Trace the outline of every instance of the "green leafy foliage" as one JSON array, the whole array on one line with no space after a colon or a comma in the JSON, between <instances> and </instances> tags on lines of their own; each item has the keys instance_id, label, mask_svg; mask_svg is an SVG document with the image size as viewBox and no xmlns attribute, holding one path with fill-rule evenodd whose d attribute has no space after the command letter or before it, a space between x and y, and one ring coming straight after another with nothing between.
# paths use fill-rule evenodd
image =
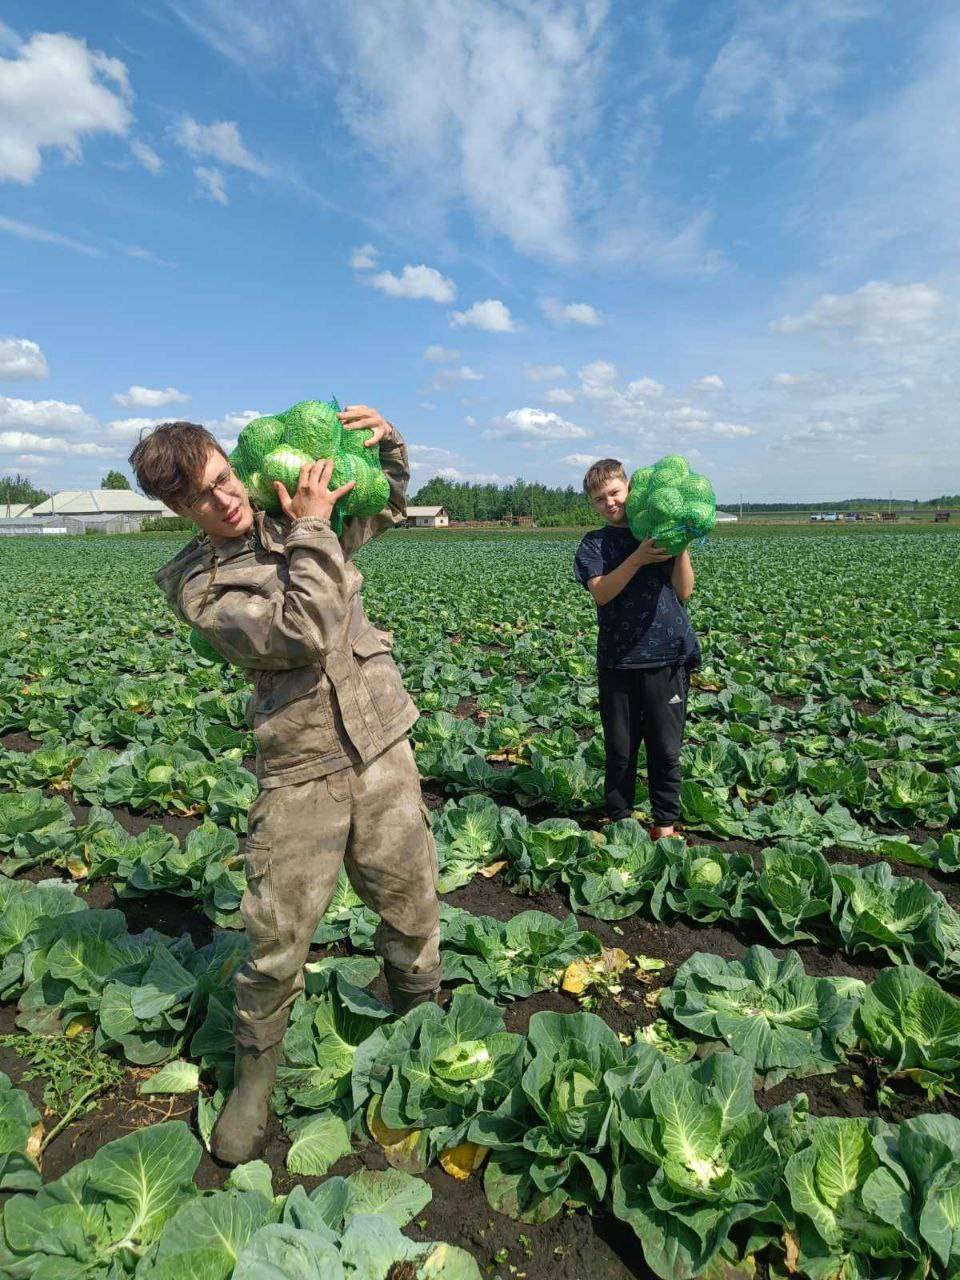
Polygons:
<instances>
[{"instance_id":1,"label":"green leafy foliage","mask_svg":"<svg viewBox=\"0 0 960 1280\"><path fill-rule=\"evenodd\" d=\"M617 1154L612 1193L613 1212L633 1227L642 1245L646 1262L658 1276L678 1280L700 1274L719 1257L733 1263L740 1252L732 1236L737 1226L752 1216L763 1218L777 1193L781 1166L765 1115L757 1107L750 1084L751 1064L731 1054L715 1054L700 1062L673 1066L654 1078L645 1089L625 1091L618 1100L615 1124Z\"/></svg>"},{"instance_id":2,"label":"green leafy foliage","mask_svg":"<svg viewBox=\"0 0 960 1280\"><path fill-rule=\"evenodd\" d=\"M494 1209L523 1221L542 1222L556 1215L567 1201L589 1207L599 1205L607 1192L608 1172L604 1157L614 1097L643 1074L656 1070L660 1057L648 1046L639 1043L626 1052L614 1032L596 1015L589 1013L563 1015L537 1011L530 1020L522 1077L495 1111L480 1113L469 1126L468 1138L493 1149L483 1180L487 1196Z\"/></svg>"},{"instance_id":3,"label":"green leafy foliage","mask_svg":"<svg viewBox=\"0 0 960 1280\"><path fill-rule=\"evenodd\" d=\"M402 1135L413 1134L414 1142L395 1149L387 1148L387 1158L415 1171L424 1167L439 1154L462 1143L473 1120L499 1105L518 1079L524 1052L524 1037L505 1031L502 1014L494 1004L467 986L455 992L446 1013L433 1003L416 1006L401 1018L380 1026L362 1045L354 1058L352 1086L354 1107L367 1106L375 1136L381 1125Z\"/></svg>"},{"instance_id":4,"label":"green leafy foliage","mask_svg":"<svg viewBox=\"0 0 960 1280\"><path fill-rule=\"evenodd\" d=\"M799 1077L833 1071L855 1039L852 1022L866 985L855 979L807 977L798 954L789 952L781 961L764 947L752 946L741 961L725 961L716 956L697 952L679 968L671 987L662 994L660 1005L681 1026L707 1039L721 1041L755 1070L768 1088L789 1075Z\"/></svg>"},{"instance_id":5,"label":"green leafy foliage","mask_svg":"<svg viewBox=\"0 0 960 1280\"><path fill-rule=\"evenodd\" d=\"M471 983L496 1000L522 999L540 991L558 988L568 964L575 960L598 957L602 950L600 941L595 935L579 929L575 915L562 920L541 911L521 911L506 922L441 906L441 937L444 981Z\"/></svg>"}]
</instances>

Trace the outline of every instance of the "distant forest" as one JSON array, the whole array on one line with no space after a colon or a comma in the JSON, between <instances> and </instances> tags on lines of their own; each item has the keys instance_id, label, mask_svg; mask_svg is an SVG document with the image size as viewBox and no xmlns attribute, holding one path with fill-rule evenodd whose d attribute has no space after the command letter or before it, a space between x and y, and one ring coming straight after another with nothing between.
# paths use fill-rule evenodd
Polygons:
<instances>
[{"instance_id":1,"label":"distant forest","mask_svg":"<svg viewBox=\"0 0 960 1280\"><path fill-rule=\"evenodd\" d=\"M576 525L588 526L597 522L598 517L580 489L570 486L554 488L537 483L529 483L521 478L507 485L477 484L436 476L420 488L413 497L408 497L408 505L443 506L454 521L492 521L530 515L539 526Z\"/></svg>"}]
</instances>

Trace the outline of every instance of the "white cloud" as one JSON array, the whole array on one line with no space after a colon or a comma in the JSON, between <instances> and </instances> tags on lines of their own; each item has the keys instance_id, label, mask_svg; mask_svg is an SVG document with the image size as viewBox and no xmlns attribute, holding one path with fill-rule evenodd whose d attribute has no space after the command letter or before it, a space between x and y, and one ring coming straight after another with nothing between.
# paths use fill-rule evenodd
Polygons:
<instances>
[{"instance_id":1,"label":"white cloud","mask_svg":"<svg viewBox=\"0 0 960 1280\"><path fill-rule=\"evenodd\" d=\"M755 121L760 136L782 133L799 118L824 115L842 84L850 57L846 39L853 24L873 14L874 5L863 0L782 0L773 8L764 0L739 0L732 31L706 74L699 102L713 121L724 122L744 115Z\"/></svg>"},{"instance_id":2,"label":"white cloud","mask_svg":"<svg viewBox=\"0 0 960 1280\"><path fill-rule=\"evenodd\" d=\"M32 224L0 216L0 231L6 232L22 239L44 243L50 243L89 256L102 256L99 249L58 233L49 231Z\"/></svg>"},{"instance_id":3,"label":"white cloud","mask_svg":"<svg viewBox=\"0 0 960 1280\"><path fill-rule=\"evenodd\" d=\"M152 175L158 174L163 167L163 161L157 152L142 140L134 140L130 146L131 152L138 163Z\"/></svg>"},{"instance_id":4,"label":"white cloud","mask_svg":"<svg viewBox=\"0 0 960 1280\"><path fill-rule=\"evenodd\" d=\"M164 259L152 251L141 246L131 245L122 247L125 255L136 260L146 262L156 266L167 268L173 267L175 264L168 260Z\"/></svg>"},{"instance_id":5,"label":"white cloud","mask_svg":"<svg viewBox=\"0 0 960 1280\"><path fill-rule=\"evenodd\" d=\"M508 307L500 300L488 299L474 304L464 312L452 312L450 319L451 327L475 327L488 332L514 332L518 327L512 317Z\"/></svg>"},{"instance_id":6,"label":"white cloud","mask_svg":"<svg viewBox=\"0 0 960 1280\"><path fill-rule=\"evenodd\" d=\"M223 437L235 437L249 421L264 415L259 410L244 410L226 414L223 418L207 423L208 430L224 443L226 443Z\"/></svg>"},{"instance_id":7,"label":"white cloud","mask_svg":"<svg viewBox=\"0 0 960 1280\"><path fill-rule=\"evenodd\" d=\"M721 376L716 374L705 375L696 380L694 387L699 390L706 391L721 391L725 389L725 383Z\"/></svg>"},{"instance_id":8,"label":"white cloud","mask_svg":"<svg viewBox=\"0 0 960 1280\"><path fill-rule=\"evenodd\" d=\"M204 126L188 115L184 115L173 131L174 140L194 158L210 159L222 166L237 168L256 175L265 176L269 172L268 168L251 153L242 139L238 126L235 121L218 121Z\"/></svg>"},{"instance_id":9,"label":"white cloud","mask_svg":"<svg viewBox=\"0 0 960 1280\"><path fill-rule=\"evenodd\" d=\"M602 455L598 454L574 453L561 457L559 460L561 464L580 469L586 469Z\"/></svg>"},{"instance_id":10,"label":"white cloud","mask_svg":"<svg viewBox=\"0 0 960 1280\"><path fill-rule=\"evenodd\" d=\"M456 287L453 281L432 267L421 265L405 265L399 277L388 271L382 272L371 278L371 282L374 287L391 297L419 300L423 299L441 303L451 302L456 294Z\"/></svg>"},{"instance_id":11,"label":"white cloud","mask_svg":"<svg viewBox=\"0 0 960 1280\"><path fill-rule=\"evenodd\" d=\"M593 399L606 399L613 394L618 372L616 367L611 361L597 360L581 367L579 373L582 393Z\"/></svg>"},{"instance_id":12,"label":"white cloud","mask_svg":"<svg viewBox=\"0 0 960 1280\"><path fill-rule=\"evenodd\" d=\"M552 388L546 391L545 399L548 403L555 404L571 404L575 402L576 397L570 390L563 388Z\"/></svg>"},{"instance_id":13,"label":"white cloud","mask_svg":"<svg viewBox=\"0 0 960 1280\"><path fill-rule=\"evenodd\" d=\"M224 206L228 205L229 201L226 191L224 174L220 170L204 166L196 166L194 170L199 193L212 201Z\"/></svg>"},{"instance_id":14,"label":"white cloud","mask_svg":"<svg viewBox=\"0 0 960 1280\"><path fill-rule=\"evenodd\" d=\"M78 432L96 428L96 420L79 405L55 400L31 400L11 398L0 395L0 428L22 427L38 431Z\"/></svg>"},{"instance_id":15,"label":"white cloud","mask_svg":"<svg viewBox=\"0 0 960 1280\"><path fill-rule=\"evenodd\" d=\"M460 358L460 351L437 344L431 344L425 350L423 354L423 358L430 363L446 363L455 361Z\"/></svg>"},{"instance_id":16,"label":"white cloud","mask_svg":"<svg viewBox=\"0 0 960 1280\"><path fill-rule=\"evenodd\" d=\"M12 338L0 338L0 379L17 381L21 380L46 378L50 374L45 356L37 343L25 338Z\"/></svg>"},{"instance_id":17,"label":"white cloud","mask_svg":"<svg viewBox=\"0 0 960 1280\"><path fill-rule=\"evenodd\" d=\"M560 258L572 256L573 165L583 120L591 116L601 78L602 53L596 38L607 6L506 8L474 0L442 0L433 7L374 1L344 8L349 64L355 69L341 79L340 104L349 126L361 144L383 161L404 185L415 183L434 200L453 208L464 204L482 226L508 238L520 250Z\"/></svg>"},{"instance_id":18,"label":"white cloud","mask_svg":"<svg viewBox=\"0 0 960 1280\"><path fill-rule=\"evenodd\" d=\"M68 161L80 161L83 141L97 134L124 136L132 125L131 92L124 62L88 48L84 41L62 33L36 33L16 49L14 58L0 58L0 178L30 185L41 172L44 149L57 149Z\"/></svg>"},{"instance_id":19,"label":"white cloud","mask_svg":"<svg viewBox=\"0 0 960 1280\"><path fill-rule=\"evenodd\" d=\"M906 337L920 337L927 333L943 304L943 297L934 286L922 283L899 285L884 281L871 281L853 292L841 295L824 294L802 314L784 316L772 322L770 328L775 332L790 334L808 331L845 332L860 342L876 344L898 343Z\"/></svg>"},{"instance_id":20,"label":"white cloud","mask_svg":"<svg viewBox=\"0 0 960 1280\"><path fill-rule=\"evenodd\" d=\"M407 451L412 469L424 469L429 468L435 471L441 467L450 467L459 461L459 455L447 449L441 447L412 444L407 444Z\"/></svg>"},{"instance_id":21,"label":"white cloud","mask_svg":"<svg viewBox=\"0 0 960 1280\"><path fill-rule=\"evenodd\" d=\"M374 269L377 265L377 260L379 256L379 250L373 244L367 243L353 250L348 265L355 270L367 270Z\"/></svg>"},{"instance_id":22,"label":"white cloud","mask_svg":"<svg viewBox=\"0 0 960 1280\"><path fill-rule=\"evenodd\" d=\"M521 443L537 445L565 439L587 438L590 432L553 412L526 407L510 411L494 421L484 433L486 438L515 440Z\"/></svg>"},{"instance_id":23,"label":"white cloud","mask_svg":"<svg viewBox=\"0 0 960 1280\"><path fill-rule=\"evenodd\" d=\"M545 0L522 4L482 0L436 0L422 5L384 0L326 6L297 1L282 7L281 17L267 13L260 0L174 0L180 19L225 57L261 78L266 67L316 93L318 80L332 86L343 119L358 145L374 160L375 199L399 231L415 225L422 234L445 236L452 221L470 218L486 241L503 236L519 253L567 262L579 259L637 263L663 276L716 270L723 259L705 243L710 226L709 182L684 207L664 196L654 166L660 142L659 104L686 82L693 61L673 57L660 14L648 6L617 6L610 0Z\"/></svg>"},{"instance_id":24,"label":"white cloud","mask_svg":"<svg viewBox=\"0 0 960 1280\"><path fill-rule=\"evenodd\" d=\"M775 386L780 387L790 387L800 384L805 381L804 376L785 372L780 372L775 375L772 381Z\"/></svg>"},{"instance_id":25,"label":"white cloud","mask_svg":"<svg viewBox=\"0 0 960 1280\"><path fill-rule=\"evenodd\" d=\"M475 382L483 380L483 375L469 366L465 365L455 369L439 369L429 384L433 390L445 390L463 382Z\"/></svg>"},{"instance_id":26,"label":"white cloud","mask_svg":"<svg viewBox=\"0 0 960 1280\"><path fill-rule=\"evenodd\" d=\"M89 442L72 442L60 437L48 437L29 432L0 430L0 454L20 454L31 452L37 454L57 453L76 456L94 456L115 454L115 450Z\"/></svg>"},{"instance_id":27,"label":"white cloud","mask_svg":"<svg viewBox=\"0 0 960 1280\"><path fill-rule=\"evenodd\" d=\"M711 433L724 438L742 438L754 436L758 433L755 428L745 425L721 421L714 421L708 429Z\"/></svg>"},{"instance_id":28,"label":"white cloud","mask_svg":"<svg viewBox=\"0 0 960 1280\"><path fill-rule=\"evenodd\" d=\"M558 326L578 325L585 326L597 326L601 324L601 315L592 305L584 303L572 303L564 304L553 298L544 298L539 304L542 312L551 323Z\"/></svg>"},{"instance_id":29,"label":"white cloud","mask_svg":"<svg viewBox=\"0 0 960 1280\"><path fill-rule=\"evenodd\" d=\"M627 393L630 397L642 399L648 397L658 398L663 395L665 388L663 384L649 377L644 377L628 382L627 387Z\"/></svg>"},{"instance_id":30,"label":"white cloud","mask_svg":"<svg viewBox=\"0 0 960 1280\"><path fill-rule=\"evenodd\" d=\"M132 417L113 420L107 423L107 427L111 434L122 437L138 437L145 431L149 431L171 419L168 418L145 417Z\"/></svg>"},{"instance_id":31,"label":"white cloud","mask_svg":"<svg viewBox=\"0 0 960 1280\"><path fill-rule=\"evenodd\" d=\"M162 389L149 388L141 385L133 385L124 393L118 393L113 396L115 402L126 407L157 408L172 404L183 404L188 402L191 398L189 394L184 393L173 387Z\"/></svg>"},{"instance_id":32,"label":"white cloud","mask_svg":"<svg viewBox=\"0 0 960 1280\"><path fill-rule=\"evenodd\" d=\"M566 377L566 370L562 364L527 364L523 367L527 377L533 382L552 381Z\"/></svg>"}]
</instances>

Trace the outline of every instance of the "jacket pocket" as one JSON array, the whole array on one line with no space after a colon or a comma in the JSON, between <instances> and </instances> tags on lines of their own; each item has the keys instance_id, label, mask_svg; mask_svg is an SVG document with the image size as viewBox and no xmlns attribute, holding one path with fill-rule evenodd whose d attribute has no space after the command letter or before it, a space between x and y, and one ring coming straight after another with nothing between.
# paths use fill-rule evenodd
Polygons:
<instances>
[{"instance_id":1,"label":"jacket pocket","mask_svg":"<svg viewBox=\"0 0 960 1280\"><path fill-rule=\"evenodd\" d=\"M338 742L333 725L330 684L320 667L305 667L289 670L258 673L257 688L252 703L253 732L258 752L264 762L272 766L292 765L315 756L329 754L337 749Z\"/></svg>"},{"instance_id":2,"label":"jacket pocket","mask_svg":"<svg viewBox=\"0 0 960 1280\"><path fill-rule=\"evenodd\" d=\"M350 641L359 674L381 722L386 725L404 710L409 700L398 669L391 653L392 635L368 625L358 632Z\"/></svg>"}]
</instances>

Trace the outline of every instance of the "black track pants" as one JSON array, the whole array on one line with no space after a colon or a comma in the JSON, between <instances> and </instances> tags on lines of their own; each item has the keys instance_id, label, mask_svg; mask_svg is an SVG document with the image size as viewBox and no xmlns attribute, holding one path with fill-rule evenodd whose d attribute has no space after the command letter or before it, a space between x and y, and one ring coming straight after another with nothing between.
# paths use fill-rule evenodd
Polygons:
<instances>
[{"instance_id":1,"label":"black track pants","mask_svg":"<svg viewBox=\"0 0 960 1280\"><path fill-rule=\"evenodd\" d=\"M683 665L638 669L602 669L598 670L599 700L605 747L605 811L614 820L629 816L633 808L639 747L645 743L653 824L660 826L671 825L680 818L680 756L685 719L689 673Z\"/></svg>"}]
</instances>

